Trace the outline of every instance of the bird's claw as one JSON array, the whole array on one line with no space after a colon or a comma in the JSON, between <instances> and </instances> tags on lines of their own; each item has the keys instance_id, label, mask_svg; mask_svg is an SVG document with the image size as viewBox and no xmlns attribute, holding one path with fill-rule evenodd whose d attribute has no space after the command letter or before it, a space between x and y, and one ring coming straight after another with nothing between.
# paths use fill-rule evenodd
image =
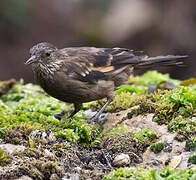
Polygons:
<instances>
[{"instance_id":1,"label":"bird's claw","mask_svg":"<svg viewBox=\"0 0 196 180\"><path fill-rule=\"evenodd\" d=\"M66 114L62 112L60 113L54 115L54 116L56 119L61 120L62 118L62 117Z\"/></svg>"},{"instance_id":2,"label":"bird's claw","mask_svg":"<svg viewBox=\"0 0 196 180\"><path fill-rule=\"evenodd\" d=\"M96 123L100 125L103 125L106 121L110 113L103 113L99 116L96 116L96 115L88 119L87 122L92 123Z\"/></svg>"}]
</instances>

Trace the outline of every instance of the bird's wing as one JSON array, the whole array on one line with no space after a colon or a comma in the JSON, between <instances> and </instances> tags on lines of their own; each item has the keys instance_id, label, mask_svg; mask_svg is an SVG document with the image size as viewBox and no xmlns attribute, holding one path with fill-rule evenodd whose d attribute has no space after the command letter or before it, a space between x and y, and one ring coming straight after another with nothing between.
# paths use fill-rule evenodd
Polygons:
<instances>
[{"instance_id":1,"label":"bird's wing","mask_svg":"<svg viewBox=\"0 0 196 180\"><path fill-rule=\"evenodd\" d=\"M85 47L81 48L67 48L60 50L62 51L60 52L64 54L64 63L68 70L68 74L74 78L85 82L94 82L98 80L105 79L107 79L109 75L110 76L115 75L121 72L126 68L128 64L136 64L148 56L144 55L141 51L135 52L131 50L122 48L97 48L89 47Z\"/></svg>"}]
</instances>

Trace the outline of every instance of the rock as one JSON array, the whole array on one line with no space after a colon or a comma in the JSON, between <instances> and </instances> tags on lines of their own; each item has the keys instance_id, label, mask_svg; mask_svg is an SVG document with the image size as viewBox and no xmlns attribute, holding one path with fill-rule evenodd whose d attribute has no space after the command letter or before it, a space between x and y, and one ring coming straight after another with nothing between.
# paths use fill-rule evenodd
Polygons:
<instances>
[{"instance_id":1,"label":"rock","mask_svg":"<svg viewBox=\"0 0 196 180\"><path fill-rule=\"evenodd\" d=\"M90 119L98 112L94 112L90 109L88 110L87 110L83 112L84 116L88 119Z\"/></svg>"},{"instance_id":2,"label":"rock","mask_svg":"<svg viewBox=\"0 0 196 180\"><path fill-rule=\"evenodd\" d=\"M80 167L76 167L75 169L74 167L74 171L71 176L71 180L80 180L80 176L81 168Z\"/></svg>"},{"instance_id":3,"label":"rock","mask_svg":"<svg viewBox=\"0 0 196 180\"><path fill-rule=\"evenodd\" d=\"M42 130L34 130L36 131L32 131L30 135L30 138L34 140L38 139L44 141L44 143L48 144L49 143L54 143L56 141L56 137L55 137L53 132L49 131L46 132Z\"/></svg>"},{"instance_id":4,"label":"rock","mask_svg":"<svg viewBox=\"0 0 196 180\"><path fill-rule=\"evenodd\" d=\"M73 173L69 175L67 176L69 177L65 176L61 179L63 180L80 180L81 168L80 167L76 167L73 169Z\"/></svg>"},{"instance_id":5,"label":"rock","mask_svg":"<svg viewBox=\"0 0 196 180\"><path fill-rule=\"evenodd\" d=\"M56 174L52 174L50 178L50 180L61 180L61 178Z\"/></svg>"},{"instance_id":6,"label":"rock","mask_svg":"<svg viewBox=\"0 0 196 180\"><path fill-rule=\"evenodd\" d=\"M55 155L47 149L45 149L44 152L46 157L56 158L55 157Z\"/></svg>"},{"instance_id":7,"label":"rock","mask_svg":"<svg viewBox=\"0 0 196 180\"><path fill-rule=\"evenodd\" d=\"M130 163L130 159L129 155L122 153L118 155L114 158L113 163L114 166L119 166L117 167L128 165Z\"/></svg>"},{"instance_id":8,"label":"rock","mask_svg":"<svg viewBox=\"0 0 196 180\"><path fill-rule=\"evenodd\" d=\"M6 144L0 144L0 149L1 149L11 155L15 152L23 152L25 150L25 146L20 145Z\"/></svg>"},{"instance_id":9,"label":"rock","mask_svg":"<svg viewBox=\"0 0 196 180\"><path fill-rule=\"evenodd\" d=\"M22 176L16 179L13 180L33 180L33 179L27 176Z\"/></svg>"},{"instance_id":10,"label":"rock","mask_svg":"<svg viewBox=\"0 0 196 180\"><path fill-rule=\"evenodd\" d=\"M169 167L173 169L178 167L182 160L182 156L180 155L178 156L174 156L170 162L169 161L168 167Z\"/></svg>"}]
</instances>

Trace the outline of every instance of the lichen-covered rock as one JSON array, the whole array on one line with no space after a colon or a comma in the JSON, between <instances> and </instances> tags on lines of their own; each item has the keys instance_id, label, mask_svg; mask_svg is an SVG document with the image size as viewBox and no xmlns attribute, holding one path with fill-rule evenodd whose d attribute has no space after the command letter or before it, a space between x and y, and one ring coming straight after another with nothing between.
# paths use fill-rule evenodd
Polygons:
<instances>
[{"instance_id":1,"label":"lichen-covered rock","mask_svg":"<svg viewBox=\"0 0 196 180\"><path fill-rule=\"evenodd\" d=\"M25 150L25 146L18 145L8 144L0 144L0 149L1 149L11 155L16 152L23 152Z\"/></svg>"}]
</instances>

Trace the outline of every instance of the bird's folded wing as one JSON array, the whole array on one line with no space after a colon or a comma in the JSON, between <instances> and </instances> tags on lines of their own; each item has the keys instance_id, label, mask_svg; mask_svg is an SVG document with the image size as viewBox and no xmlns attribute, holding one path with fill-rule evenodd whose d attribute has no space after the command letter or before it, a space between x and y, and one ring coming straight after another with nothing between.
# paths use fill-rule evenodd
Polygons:
<instances>
[{"instance_id":1,"label":"bird's folded wing","mask_svg":"<svg viewBox=\"0 0 196 180\"><path fill-rule=\"evenodd\" d=\"M81 81L88 82L94 82L98 80L105 79L107 79L108 76L115 75L120 72L127 67L128 64L136 64L141 61L141 59L147 57L142 54L142 52L134 52L131 50L120 48L89 48L89 50L86 46L85 48L78 48L66 49L68 53L69 56L65 57L64 63L68 70L68 74L73 78Z\"/></svg>"}]
</instances>

